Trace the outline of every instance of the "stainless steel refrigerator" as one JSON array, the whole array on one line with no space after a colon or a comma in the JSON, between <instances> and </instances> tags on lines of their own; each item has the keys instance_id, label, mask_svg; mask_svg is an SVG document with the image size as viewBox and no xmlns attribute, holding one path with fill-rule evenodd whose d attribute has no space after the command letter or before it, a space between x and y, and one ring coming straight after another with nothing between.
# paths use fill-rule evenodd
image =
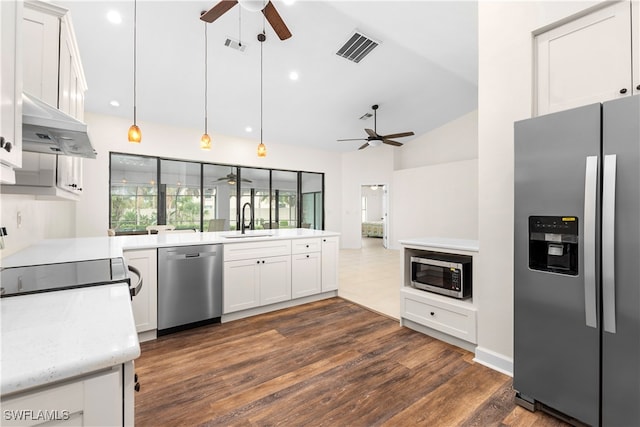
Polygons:
<instances>
[{"instance_id":1,"label":"stainless steel refrigerator","mask_svg":"<svg viewBox=\"0 0 640 427\"><path fill-rule=\"evenodd\" d=\"M514 308L514 386L517 402L530 409L545 409L572 422L606 426L640 426L640 96L633 96L515 122Z\"/></svg>"}]
</instances>

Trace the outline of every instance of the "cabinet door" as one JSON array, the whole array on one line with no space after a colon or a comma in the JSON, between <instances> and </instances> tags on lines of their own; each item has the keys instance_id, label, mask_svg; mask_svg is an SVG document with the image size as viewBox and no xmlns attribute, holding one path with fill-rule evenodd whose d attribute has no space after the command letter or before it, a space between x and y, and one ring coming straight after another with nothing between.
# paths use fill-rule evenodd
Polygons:
<instances>
[{"instance_id":1,"label":"cabinet door","mask_svg":"<svg viewBox=\"0 0 640 427\"><path fill-rule=\"evenodd\" d=\"M326 237L322 238L322 287L322 292L338 289L339 276L338 272L339 262L339 237L336 236L332 237Z\"/></svg>"},{"instance_id":2,"label":"cabinet door","mask_svg":"<svg viewBox=\"0 0 640 427\"><path fill-rule=\"evenodd\" d=\"M289 300L291 299L291 255L272 257L265 258L260 260L260 305L264 305Z\"/></svg>"},{"instance_id":3,"label":"cabinet door","mask_svg":"<svg viewBox=\"0 0 640 427\"><path fill-rule=\"evenodd\" d=\"M79 53L68 16L64 16L61 20L60 34L59 61L59 89L58 108L62 111L81 121L84 121L84 93L86 89L86 83L84 79Z\"/></svg>"},{"instance_id":4,"label":"cabinet door","mask_svg":"<svg viewBox=\"0 0 640 427\"><path fill-rule=\"evenodd\" d=\"M259 280L260 260L254 259L230 261L224 262L224 273L223 306L223 314L229 313L246 309L256 307L260 304L260 285Z\"/></svg>"},{"instance_id":5,"label":"cabinet door","mask_svg":"<svg viewBox=\"0 0 640 427\"><path fill-rule=\"evenodd\" d=\"M0 172L0 178L1 182L13 183L16 179L10 168L19 168L22 164L22 81L22 51L21 47L22 35L22 19L23 7L22 2L10 1L0 1L0 21L2 30L0 34L0 50L2 60L0 66L0 134L6 142L10 142L12 147L10 151L0 147L0 162L4 165Z\"/></svg>"},{"instance_id":6,"label":"cabinet door","mask_svg":"<svg viewBox=\"0 0 640 427\"><path fill-rule=\"evenodd\" d=\"M617 2L536 36L537 116L574 107L631 95L633 91L631 70L632 66L631 6L630 2Z\"/></svg>"},{"instance_id":7,"label":"cabinet door","mask_svg":"<svg viewBox=\"0 0 640 427\"><path fill-rule=\"evenodd\" d=\"M317 294L321 292L321 252L315 252L313 253L292 255L292 298L297 298Z\"/></svg>"},{"instance_id":8,"label":"cabinet door","mask_svg":"<svg viewBox=\"0 0 640 427\"><path fill-rule=\"evenodd\" d=\"M137 333L157 329L157 252L154 248L146 250L133 250L124 252L124 257L128 265L131 265L139 269L143 277L143 284L139 294L135 296L132 302L132 307ZM132 281L137 279L133 274Z\"/></svg>"},{"instance_id":9,"label":"cabinet door","mask_svg":"<svg viewBox=\"0 0 640 427\"><path fill-rule=\"evenodd\" d=\"M23 67L23 79L24 91L40 99L54 107L58 107L58 78L60 27L60 20L58 16L38 10L31 9L36 6L26 2L24 10L23 29Z\"/></svg>"}]
</instances>

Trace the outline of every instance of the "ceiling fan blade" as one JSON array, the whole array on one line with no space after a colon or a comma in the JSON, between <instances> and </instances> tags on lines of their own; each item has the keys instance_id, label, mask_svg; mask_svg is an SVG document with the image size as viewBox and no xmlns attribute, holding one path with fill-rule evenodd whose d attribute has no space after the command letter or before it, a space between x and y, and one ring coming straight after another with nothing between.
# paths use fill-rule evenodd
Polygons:
<instances>
[{"instance_id":1,"label":"ceiling fan blade","mask_svg":"<svg viewBox=\"0 0 640 427\"><path fill-rule=\"evenodd\" d=\"M379 137L379 135L373 130L369 129L365 129L365 131L369 136L374 137Z\"/></svg>"},{"instance_id":2,"label":"ceiling fan blade","mask_svg":"<svg viewBox=\"0 0 640 427\"><path fill-rule=\"evenodd\" d=\"M361 150L369 146L369 143L368 142L364 144L357 149L360 150Z\"/></svg>"},{"instance_id":3,"label":"ceiling fan blade","mask_svg":"<svg viewBox=\"0 0 640 427\"><path fill-rule=\"evenodd\" d=\"M213 22L238 3L238 0L222 0L206 12L201 15L200 19L206 22L211 23Z\"/></svg>"},{"instance_id":4,"label":"ceiling fan blade","mask_svg":"<svg viewBox=\"0 0 640 427\"><path fill-rule=\"evenodd\" d=\"M269 1L262 11L267 20L281 40L285 40L291 37L292 35L271 1Z\"/></svg>"},{"instance_id":5,"label":"ceiling fan blade","mask_svg":"<svg viewBox=\"0 0 640 427\"><path fill-rule=\"evenodd\" d=\"M398 146L402 146L403 144L399 142L388 139L383 139L382 142L389 145Z\"/></svg>"},{"instance_id":6,"label":"ceiling fan blade","mask_svg":"<svg viewBox=\"0 0 640 427\"><path fill-rule=\"evenodd\" d=\"M356 141L365 140L369 141L368 140L367 138L356 138L352 139L340 139L336 140L339 142L346 141Z\"/></svg>"},{"instance_id":7,"label":"ceiling fan blade","mask_svg":"<svg viewBox=\"0 0 640 427\"><path fill-rule=\"evenodd\" d=\"M381 137L385 138L395 138L411 136L415 135L414 132L402 132L404 133L400 133L385 135Z\"/></svg>"}]
</instances>

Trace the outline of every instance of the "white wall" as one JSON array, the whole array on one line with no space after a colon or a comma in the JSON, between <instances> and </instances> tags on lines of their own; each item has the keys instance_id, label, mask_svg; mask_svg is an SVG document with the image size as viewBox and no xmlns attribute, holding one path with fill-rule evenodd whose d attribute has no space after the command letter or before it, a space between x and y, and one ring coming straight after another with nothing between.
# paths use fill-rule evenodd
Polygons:
<instances>
[{"instance_id":1,"label":"white wall","mask_svg":"<svg viewBox=\"0 0 640 427\"><path fill-rule=\"evenodd\" d=\"M474 289L474 301L478 306L478 348L475 356L480 362L497 367L508 372L512 372L513 340L513 186L514 181L513 162L513 121L531 117L532 108L533 32L592 5L596 2L505 2L481 1L479 5L479 90L478 123L479 165L479 231L480 251L477 269L479 286Z\"/></svg>"},{"instance_id":2,"label":"white wall","mask_svg":"<svg viewBox=\"0 0 640 427\"><path fill-rule=\"evenodd\" d=\"M6 248L0 251L0 256L7 256L33 244L43 239L75 237L75 203L70 201L39 200L32 196L2 194L0 201L0 224L7 228L8 236L4 237ZM18 228L18 214L20 214L21 222L20 228Z\"/></svg>"},{"instance_id":3,"label":"white wall","mask_svg":"<svg viewBox=\"0 0 640 427\"><path fill-rule=\"evenodd\" d=\"M398 248L397 241L405 238L440 237L470 239L478 239L478 192L477 179L478 171L478 159L473 159L395 171L392 184L395 191L391 194L390 203L393 208L393 219L394 241L391 247Z\"/></svg>"},{"instance_id":4,"label":"white wall","mask_svg":"<svg viewBox=\"0 0 640 427\"><path fill-rule=\"evenodd\" d=\"M395 152L394 166L396 170L419 167L434 164L447 163L462 160L478 159L478 111L474 110L432 131L413 139Z\"/></svg>"}]
</instances>

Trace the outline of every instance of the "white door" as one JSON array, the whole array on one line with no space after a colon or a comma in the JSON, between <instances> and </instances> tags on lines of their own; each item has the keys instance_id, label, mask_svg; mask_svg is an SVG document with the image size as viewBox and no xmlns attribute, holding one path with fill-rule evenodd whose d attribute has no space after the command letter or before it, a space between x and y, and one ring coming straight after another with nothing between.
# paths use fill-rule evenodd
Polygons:
<instances>
[{"instance_id":1,"label":"white door","mask_svg":"<svg viewBox=\"0 0 640 427\"><path fill-rule=\"evenodd\" d=\"M537 105L536 114L541 115L592 103L604 101L633 94L632 69L631 3L627 1L617 2L536 36L536 63Z\"/></svg>"}]
</instances>

